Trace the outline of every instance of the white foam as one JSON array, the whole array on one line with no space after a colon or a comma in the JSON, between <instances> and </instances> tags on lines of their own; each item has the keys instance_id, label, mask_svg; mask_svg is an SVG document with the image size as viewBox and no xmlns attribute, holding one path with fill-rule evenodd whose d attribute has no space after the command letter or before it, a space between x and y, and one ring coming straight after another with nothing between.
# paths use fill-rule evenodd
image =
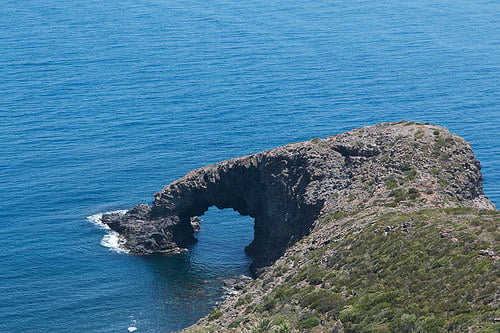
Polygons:
<instances>
[{"instance_id":1,"label":"white foam","mask_svg":"<svg viewBox=\"0 0 500 333\"><path fill-rule=\"evenodd\" d=\"M111 211L103 213L95 214L87 217L87 221L88 220L99 228L102 229L109 230L110 228L106 224L102 223L102 216L106 214L110 214L115 213L120 214L124 214L128 211L126 210L117 210L115 211Z\"/></svg>"},{"instance_id":2,"label":"white foam","mask_svg":"<svg viewBox=\"0 0 500 333\"><path fill-rule=\"evenodd\" d=\"M128 253L128 250L124 249L123 245L125 244L125 241L117 232L110 230L109 231L106 235L104 235L100 243L100 245L101 245L108 248L113 251L121 253Z\"/></svg>"},{"instance_id":3,"label":"white foam","mask_svg":"<svg viewBox=\"0 0 500 333\"><path fill-rule=\"evenodd\" d=\"M96 214L86 217L89 221L100 229L108 230L107 232L103 237L100 243L100 245L108 248L113 251L121 253L129 253L123 246L125 244L125 240L116 232L110 229L106 224L102 223L102 216L105 214L116 213L121 214L125 214L128 210L118 210L116 211L107 212L105 213Z\"/></svg>"}]
</instances>

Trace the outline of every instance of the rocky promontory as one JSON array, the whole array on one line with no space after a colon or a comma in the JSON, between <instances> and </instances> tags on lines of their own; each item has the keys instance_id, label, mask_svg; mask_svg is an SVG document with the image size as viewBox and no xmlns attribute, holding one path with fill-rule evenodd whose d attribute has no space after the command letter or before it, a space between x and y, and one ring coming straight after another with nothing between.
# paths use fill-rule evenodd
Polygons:
<instances>
[{"instance_id":1,"label":"rocky promontory","mask_svg":"<svg viewBox=\"0 0 500 333\"><path fill-rule=\"evenodd\" d=\"M398 123L386 123L358 129L323 139L315 138L309 141L291 144L264 152L228 160L192 171L154 195L153 205L140 204L124 214L111 214L103 216L103 222L119 233L127 249L133 254L172 253L181 251L195 242L192 219L202 215L211 206L229 208L255 219L254 240L245 250L253 258L252 271L257 275L262 268L270 265L283 254L288 247L310 233L319 219L328 214L383 209L411 210L435 207L453 207L464 206L482 208L493 208L492 204L483 194L480 165L468 143L439 126L402 121Z\"/></svg>"},{"instance_id":2,"label":"rocky promontory","mask_svg":"<svg viewBox=\"0 0 500 333\"><path fill-rule=\"evenodd\" d=\"M468 143L440 126L403 121L396 123L386 123L358 129L323 139L319 138L221 162L195 170L156 193L153 205L140 204L124 214L106 214L102 221L120 234L125 247L134 254L171 253L182 251L197 240L192 235L199 226L198 218L211 206L230 208L255 219L254 240L245 250L254 259L251 269L256 278L244 281L234 280L227 283L231 296L204 318L185 331L194 332L498 332L500 324L500 292L498 285L500 249L498 245L500 214L483 193L480 165Z\"/></svg>"}]
</instances>

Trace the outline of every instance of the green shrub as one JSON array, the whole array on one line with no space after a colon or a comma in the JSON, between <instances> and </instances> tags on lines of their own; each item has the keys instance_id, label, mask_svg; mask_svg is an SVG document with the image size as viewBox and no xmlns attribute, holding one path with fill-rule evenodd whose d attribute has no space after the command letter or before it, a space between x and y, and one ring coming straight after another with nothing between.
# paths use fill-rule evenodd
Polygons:
<instances>
[{"instance_id":1,"label":"green shrub","mask_svg":"<svg viewBox=\"0 0 500 333\"><path fill-rule=\"evenodd\" d=\"M274 289L271 295L275 298L281 301L287 301L291 299L291 297L299 292L297 288L289 286L288 284L283 284Z\"/></svg>"},{"instance_id":2,"label":"green shrub","mask_svg":"<svg viewBox=\"0 0 500 333\"><path fill-rule=\"evenodd\" d=\"M406 200L407 196L407 195L406 191L402 188L398 188L390 192L389 196L392 197L394 197L394 201L396 202L400 202Z\"/></svg>"},{"instance_id":3,"label":"green shrub","mask_svg":"<svg viewBox=\"0 0 500 333\"><path fill-rule=\"evenodd\" d=\"M393 189L397 187L398 185L398 184L395 178L393 177L389 178L389 179L385 181L385 184L388 189Z\"/></svg>"},{"instance_id":4,"label":"green shrub","mask_svg":"<svg viewBox=\"0 0 500 333\"><path fill-rule=\"evenodd\" d=\"M262 310L265 311L269 311L273 309L276 305L278 302L278 300L274 298L270 297L265 297L262 306Z\"/></svg>"},{"instance_id":5,"label":"green shrub","mask_svg":"<svg viewBox=\"0 0 500 333\"><path fill-rule=\"evenodd\" d=\"M425 134L425 133L422 129L418 129L414 134L415 139L419 139L423 137Z\"/></svg>"},{"instance_id":6,"label":"green shrub","mask_svg":"<svg viewBox=\"0 0 500 333\"><path fill-rule=\"evenodd\" d=\"M409 190L408 188L408 198L413 200L419 197L420 195L419 191L418 190L414 188L410 188Z\"/></svg>"},{"instance_id":7,"label":"green shrub","mask_svg":"<svg viewBox=\"0 0 500 333\"><path fill-rule=\"evenodd\" d=\"M301 306L308 307L321 313L326 313L332 311L339 312L342 308L344 303L342 298L340 294L332 292L331 290L320 289L312 292L304 296L300 301Z\"/></svg>"},{"instance_id":8,"label":"green shrub","mask_svg":"<svg viewBox=\"0 0 500 333\"><path fill-rule=\"evenodd\" d=\"M400 318L392 321L391 325L388 327L390 327L392 331L397 332L407 333L412 332L415 330L417 318L414 314L408 314L404 313L406 314L402 314Z\"/></svg>"},{"instance_id":9,"label":"green shrub","mask_svg":"<svg viewBox=\"0 0 500 333\"><path fill-rule=\"evenodd\" d=\"M300 329L301 328L304 329L313 328L319 325L320 323L320 319L317 317L313 316L306 319L300 321L298 325Z\"/></svg>"},{"instance_id":10,"label":"green shrub","mask_svg":"<svg viewBox=\"0 0 500 333\"><path fill-rule=\"evenodd\" d=\"M289 269L288 265L279 265L281 266L277 266L274 270L274 274L272 274L276 277L279 277L285 274Z\"/></svg>"},{"instance_id":11,"label":"green shrub","mask_svg":"<svg viewBox=\"0 0 500 333\"><path fill-rule=\"evenodd\" d=\"M241 323L242 321L241 319L237 319L233 321L228 325L228 328L234 328L238 327Z\"/></svg>"},{"instance_id":12,"label":"green shrub","mask_svg":"<svg viewBox=\"0 0 500 333\"><path fill-rule=\"evenodd\" d=\"M410 181L415 180L417 174L417 170L412 168L413 169L411 169L407 171L406 170L405 176L406 174L406 179Z\"/></svg>"},{"instance_id":13,"label":"green shrub","mask_svg":"<svg viewBox=\"0 0 500 333\"><path fill-rule=\"evenodd\" d=\"M442 331L444 326L445 326L445 321L443 318L427 317L422 320L421 321L421 326L418 332L425 333L438 333Z\"/></svg>"},{"instance_id":14,"label":"green shrub","mask_svg":"<svg viewBox=\"0 0 500 333\"><path fill-rule=\"evenodd\" d=\"M247 304L251 301L252 297L248 294L244 296L238 298L238 300L235 305L237 307L241 306L245 304Z\"/></svg>"},{"instance_id":15,"label":"green shrub","mask_svg":"<svg viewBox=\"0 0 500 333\"><path fill-rule=\"evenodd\" d=\"M223 312L220 310L217 309L213 311L208 315L208 320L211 321L219 319L221 316L222 318Z\"/></svg>"}]
</instances>

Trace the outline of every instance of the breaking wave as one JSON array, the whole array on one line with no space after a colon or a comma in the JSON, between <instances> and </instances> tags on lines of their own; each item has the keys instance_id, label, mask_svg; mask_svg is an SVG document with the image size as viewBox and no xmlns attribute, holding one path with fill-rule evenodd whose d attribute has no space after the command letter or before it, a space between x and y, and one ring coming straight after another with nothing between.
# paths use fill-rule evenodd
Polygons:
<instances>
[{"instance_id":1,"label":"breaking wave","mask_svg":"<svg viewBox=\"0 0 500 333\"><path fill-rule=\"evenodd\" d=\"M100 245L109 249L115 252L122 253L129 253L124 247L125 241L117 232L110 229L107 225L102 222L102 216L105 214L116 213L121 214L125 214L128 210L118 210L114 211L96 214L87 217L87 220L93 224L100 229L106 230L106 233L100 241Z\"/></svg>"}]
</instances>

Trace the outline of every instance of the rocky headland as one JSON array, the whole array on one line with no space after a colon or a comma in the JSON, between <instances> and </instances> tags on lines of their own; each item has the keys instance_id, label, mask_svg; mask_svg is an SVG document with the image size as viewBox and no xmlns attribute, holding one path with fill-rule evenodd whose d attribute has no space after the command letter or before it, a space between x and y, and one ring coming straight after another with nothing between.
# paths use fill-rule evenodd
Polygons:
<instances>
[{"instance_id":1,"label":"rocky headland","mask_svg":"<svg viewBox=\"0 0 500 333\"><path fill-rule=\"evenodd\" d=\"M196 221L209 207L230 208L255 219L254 240L245 250L253 260L251 271L257 277L188 331L230 331L289 332L294 331L363 332L369 327L376 331L435 331L446 326L451 330L488 328L495 323L498 304L498 281L491 281L498 271L498 213L483 193L480 165L467 142L439 126L403 121L396 123L386 123L358 129L323 139L318 138L288 145L260 153L229 160L195 170L156 193L153 205L140 204L124 214L111 214L103 216L103 222L119 233L127 249L133 254L170 253L179 252L193 244ZM450 300L443 294L445 309L421 308L426 300L468 285L468 297ZM452 281L445 281L451 266L461 273ZM441 284L436 292L430 292L423 281ZM474 311L480 311L482 317L472 318L466 316ZM465 274L459 270L468 268L480 273ZM458 311L451 304L461 301ZM481 284L475 286L472 276ZM427 265L440 261L435 267Z\"/></svg>"}]
</instances>

